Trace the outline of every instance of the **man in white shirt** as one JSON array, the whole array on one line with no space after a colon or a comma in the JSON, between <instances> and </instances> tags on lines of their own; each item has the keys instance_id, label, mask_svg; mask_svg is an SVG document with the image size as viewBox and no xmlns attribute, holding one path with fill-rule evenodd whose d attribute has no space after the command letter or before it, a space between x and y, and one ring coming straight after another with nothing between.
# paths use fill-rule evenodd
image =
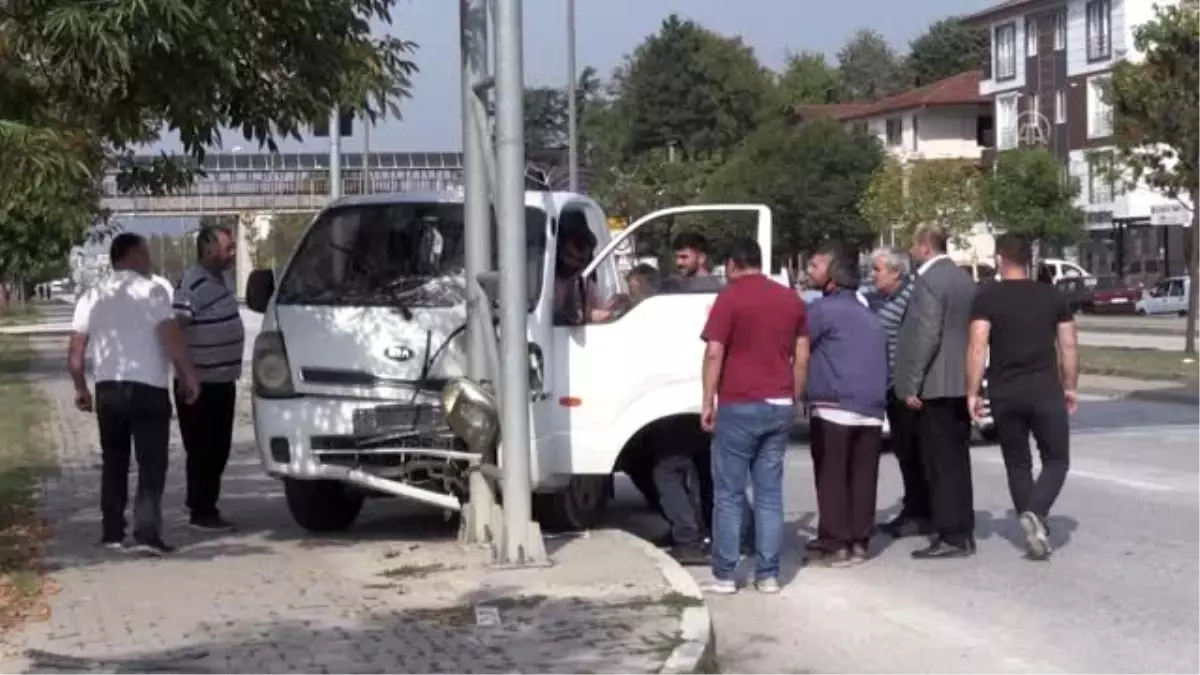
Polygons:
<instances>
[{"instance_id":1,"label":"man in white shirt","mask_svg":"<svg viewBox=\"0 0 1200 675\"><path fill-rule=\"evenodd\" d=\"M168 389L172 362L180 384L177 397L194 402L199 392L198 380L184 344L182 332L172 312L170 291L150 277L151 257L143 237L132 233L123 233L114 238L109 253L114 272L82 296L76 306L68 354L69 370L75 385L75 407L84 412L96 411L102 452L101 502L103 526L102 545L114 549L124 548L130 450L136 451L138 482L134 505L134 540L138 551L161 556L174 550L161 539L161 504L166 478L171 404ZM90 355L96 396L88 388L85 369Z\"/></svg>"}]
</instances>

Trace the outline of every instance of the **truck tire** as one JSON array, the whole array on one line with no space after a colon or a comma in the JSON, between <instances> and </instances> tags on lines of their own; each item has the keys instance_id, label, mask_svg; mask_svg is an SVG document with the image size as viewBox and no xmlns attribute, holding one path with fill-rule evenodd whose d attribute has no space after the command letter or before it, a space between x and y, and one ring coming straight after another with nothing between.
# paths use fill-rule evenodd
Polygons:
<instances>
[{"instance_id":1,"label":"truck tire","mask_svg":"<svg viewBox=\"0 0 1200 675\"><path fill-rule=\"evenodd\" d=\"M583 475L572 477L567 487L559 492L534 494L532 504L534 517L546 532L566 532L587 530L598 525L607 510L612 494L612 476Z\"/></svg>"},{"instance_id":2,"label":"truck tire","mask_svg":"<svg viewBox=\"0 0 1200 675\"><path fill-rule=\"evenodd\" d=\"M364 501L365 495L340 482L329 480L306 480L284 479L284 489L289 510L295 522L307 531L315 533L326 533L343 531L351 527L360 513Z\"/></svg>"}]
</instances>

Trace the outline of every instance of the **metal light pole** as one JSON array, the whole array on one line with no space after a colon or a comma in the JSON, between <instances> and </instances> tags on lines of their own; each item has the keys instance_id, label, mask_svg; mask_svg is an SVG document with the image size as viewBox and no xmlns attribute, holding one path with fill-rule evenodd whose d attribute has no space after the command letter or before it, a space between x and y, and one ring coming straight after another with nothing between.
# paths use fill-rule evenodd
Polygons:
<instances>
[{"instance_id":1,"label":"metal light pole","mask_svg":"<svg viewBox=\"0 0 1200 675\"><path fill-rule=\"evenodd\" d=\"M569 188L572 193L579 193L578 121L578 108L577 104L578 90L576 67L576 25L575 0L566 0L567 20L568 120L568 144Z\"/></svg>"},{"instance_id":2,"label":"metal light pole","mask_svg":"<svg viewBox=\"0 0 1200 675\"><path fill-rule=\"evenodd\" d=\"M493 243L489 226L490 199L485 152L491 152L490 139L485 138L488 116L481 87L476 87L488 76L488 0L460 0L461 75L464 201L465 276L469 280L477 280L480 273L490 269ZM470 513L462 536L471 543L486 543L495 496L486 477L478 471L469 477ZM476 321L470 320L466 331L469 376L476 381L491 379L488 367L485 340L494 340L494 335L482 334ZM468 293L467 302L468 317L473 317L479 311L478 298L472 293Z\"/></svg>"},{"instance_id":3,"label":"metal light pole","mask_svg":"<svg viewBox=\"0 0 1200 675\"><path fill-rule=\"evenodd\" d=\"M341 145L340 122L340 109L336 105L331 112L329 134L330 143L329 162L329 196L331 201L338 199L341 195Z\"/></svg>"},{"instance_id":4,"label":"metal light pole","mask_svg":"<svg viewBox=\"0 0 1200 675\"><path fill-rule=\"evenodd\" d=\"M524 154L523 109L522 0L496 0L496 103L497 184L495 192L498 223L500 328L501 334L501 382L500 386L503 508L505 533L498 563L510 565L523 565L531 562L526 540L531 524L531 515L529 393L527 330L527 291L524 189L525 158Z\"/></svg>"}]
</instances>

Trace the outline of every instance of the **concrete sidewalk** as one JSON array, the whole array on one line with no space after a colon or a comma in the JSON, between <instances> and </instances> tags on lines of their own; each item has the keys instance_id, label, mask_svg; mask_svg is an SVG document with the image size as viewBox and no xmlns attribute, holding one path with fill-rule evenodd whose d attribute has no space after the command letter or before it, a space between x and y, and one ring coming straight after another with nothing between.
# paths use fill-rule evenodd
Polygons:
<instances>
[{"instance_id":1,"label":"concrete sidewalk","mask_svg":"<svg viewBox=\"0 0 1200 675\"><path fill-rule=\"evenodd\" d=\"M45 514L55 530L48 561L60 591L48 598L49 619L0 638L0 672L630 672L693 672L711 659L711 621L693 577L648 543L617 530L547 541L554 565L536 570L502 570L490 566L488 550L455 543L454 526L441 515L391 500L370 501L355 529L344 536L313 538L291 523L278 483L262 475L251 445L247 396L242 397L235 451L224 482L222 511L241 528L227 535L198 534L184 528L182 451L173 437L163 537L180 548L172 557L153 559L99 549L99 453L93 416L73 412L71 389L65 379L44 373L37 381L51 403L62 472L44 484Z\"/></svg>"},{"instance_id":2,"label":"concrete sidewalk","mask_svg":"<svg viewBox=\"0 0 1200 675\"><path fill-rule=\"evenodd\" d=\"M1144 380L1124 377L1081 374L1079 378L1079 388L1081 392L1138 400L1195 405L1200 405L1200 394L1197 385L1174 381L1164 381Z\"/></svg>"}]
</instances>

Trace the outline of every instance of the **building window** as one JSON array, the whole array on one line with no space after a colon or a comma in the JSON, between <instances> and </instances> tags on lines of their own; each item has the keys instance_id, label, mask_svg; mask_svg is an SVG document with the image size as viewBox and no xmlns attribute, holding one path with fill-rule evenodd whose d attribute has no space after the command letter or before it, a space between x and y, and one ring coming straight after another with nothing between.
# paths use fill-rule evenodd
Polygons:
<instances>
[{"instance_id":1,"label":"building window","mask_svg":"<svg viewBox=\"0 0 1200 675\"><path fill-rule=\"evenodd\" d=\"M918 150L919 138L919 118L915 113L912 117L912 132L911 149L914 153Z\"/></svg>"},{"instance_id":2,"label":"building window","mask_svg":"<svg viewBox=\"0 0 1200 675\"><path fill-rule=\"evenodd\" d=\"M995 79L999 81L1010 80L1016 77L1016 39L1015 24L1010 23L994 28L994 67Z\"/></svg>"},{"instance_id":3,"label":"building window","mask_svg":"<svg viewBox=\"0 0 1200 675\"><path fill-rule=\"evenodd\" d=\"M1053 46L1055 51L1060 51L1065 49L1066 45L1067 30L1065 13L1060 12L1053 15Z\"/></svg>"},{"instance_id":4,"label":"building window","mask_svg":"<svg viewBox=\"0 0 1200 675\"><path fill-rule=\"evenodd\" d=\"M1018 94L1014 94L996 98L996 111L997 149L1002 151L1017 147L1018 135Z\"/></svg>"},{"instance_id":5,"label":"building window","mask_svg":"<svg viewBox=\"0 0 1200 675\"><path fill-rule=\"evenodd\" d=\"M1088 179L1088 204L1101 205L1112 203L1114 194L1113 183L1113 156L1111 152L1092 153L1088 159L1089 168Z\"/></svg>"},{"instance_id":6,"label":"building window","mask_svg":"<svg viewBox=\"0 0 1200 675\"><path fill-rule=\"evenodd\" d=\"M1038 26L1035 19L1030 18L1025 21L1025 40L1027 57L1036 57L1038 54Z\"/></svg>"},{"instance_id":7,"label":"building window","mask_svg":"<svg viewBox=\"0 0 1200 675\"><path fill-rule=\"evenodd\" d=\"M1113 132L1113 113L1111 105L1108 100L1108 91L1110 80L1109 75L1100 75L1089 78L1087 82L1087 138L1101 138L1111 136Z\"/></svg>"},{"instance_id":8,"label":"building window","mask_svg":"<svg viewBox=\"0 0 1200 675\"><path fill-rule=\"evenodd\" d=\"M886 142L889 147L896 147L902 145L903 132L902 119L898 118L890 118L886 120Z\"/></svg>"},{"instance_id":9,"label":"building window","mask_svg":"<svg viewBox=\"0 0 1200 675\"><path fill-rule=\"evenodd\" d=\"M1090 0L1086 5L1085 14L1086 28L1087 58L1089 62L1104 60L1111 58L1112 48L1112 21L1111 0Z\"/></svg>"},{"instance_id":10,"label":"building window","mask_svg":"<svg viewBox=\"0 0 1200 675\"><path fill-rule=\"evenodd\" d=\"M1066 124L1066 91L1063 89L1058 89L1055 94L1054 120L1056 124Z\"/></svg>"}]
</instances>

